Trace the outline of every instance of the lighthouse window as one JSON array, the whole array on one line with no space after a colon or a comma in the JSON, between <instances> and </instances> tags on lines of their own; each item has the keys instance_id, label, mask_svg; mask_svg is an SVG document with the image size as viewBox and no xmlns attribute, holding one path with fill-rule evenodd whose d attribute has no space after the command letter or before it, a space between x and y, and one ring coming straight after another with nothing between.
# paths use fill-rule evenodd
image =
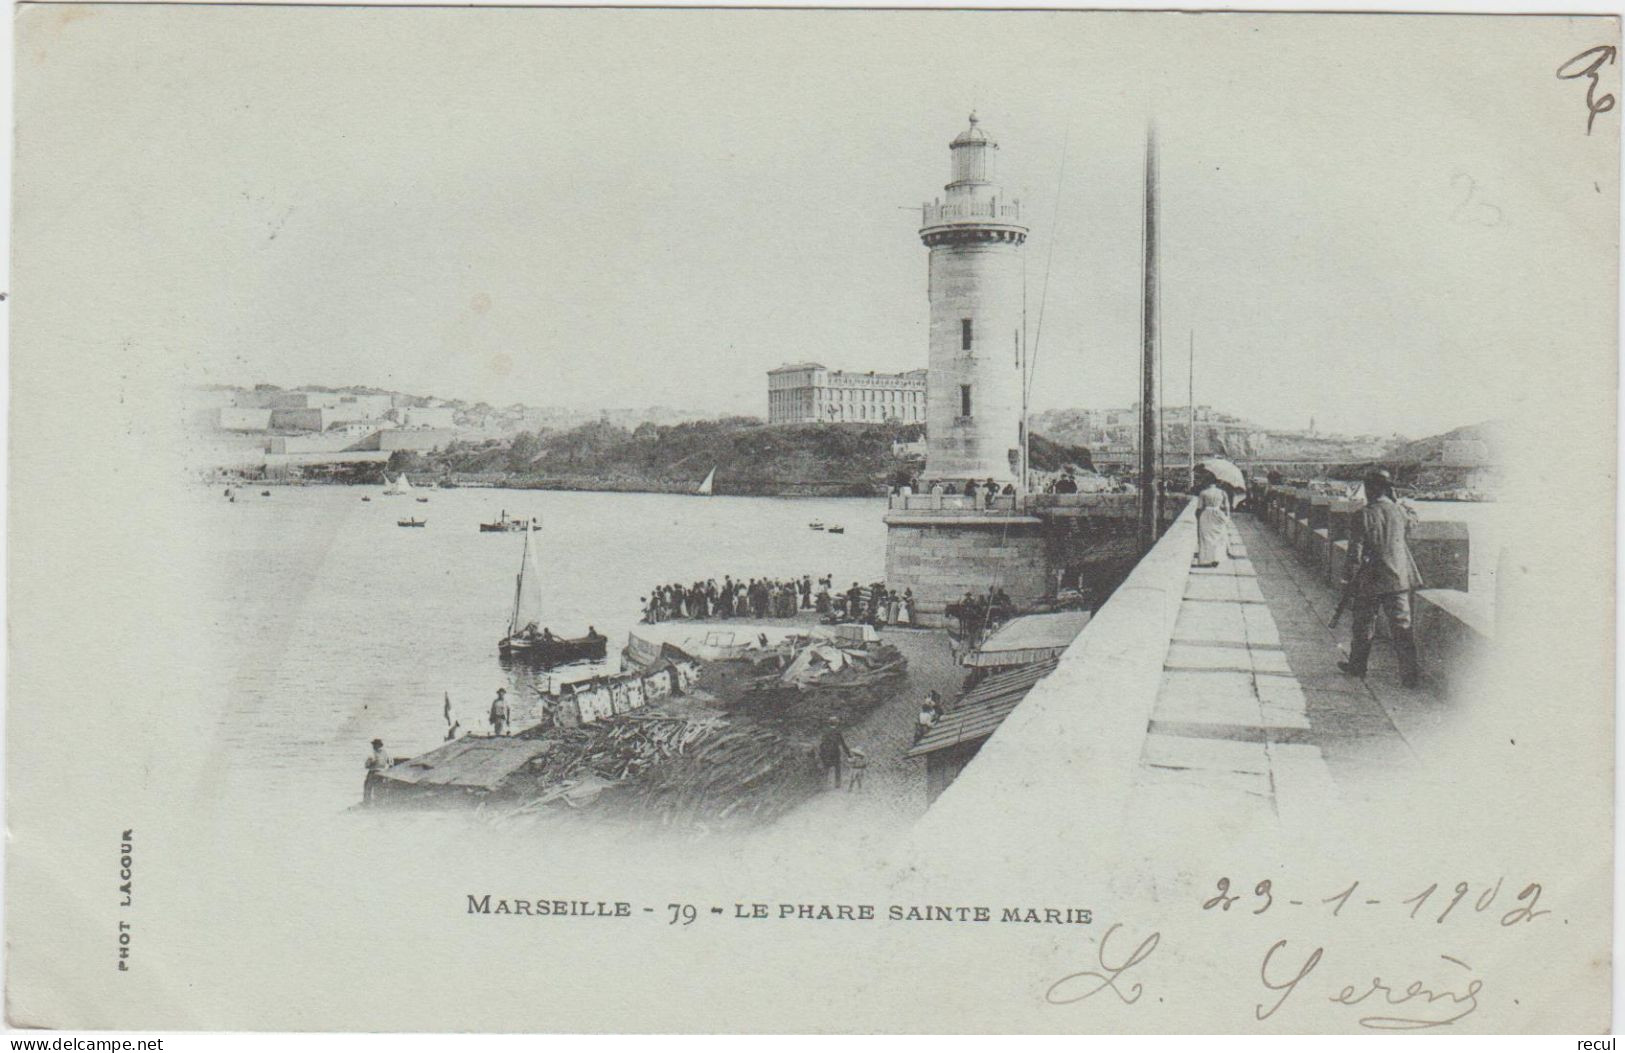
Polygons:
<instances>
[{"instance_id":1,"label":"lighthouse window","mask_svg":"<svg viewBox=\"0 0 1625 1053\"><path fill-rule=\"evenodd\" d=\"M964 318L961 324L962 328L961 330L962 350L968 351L972 349L972 336L973 332L972 319Z\"/></svg>"},{"instance_id":2,"label":"lighthouse window","mask_svg":"<svg viewBox=\"0 0 1625 1053\"><path fill-rule=\"evenodd\" d=\"M961 403L961 416L969 418L972 414L971 385L960 385Z\"/></svg>"}]
</instances>

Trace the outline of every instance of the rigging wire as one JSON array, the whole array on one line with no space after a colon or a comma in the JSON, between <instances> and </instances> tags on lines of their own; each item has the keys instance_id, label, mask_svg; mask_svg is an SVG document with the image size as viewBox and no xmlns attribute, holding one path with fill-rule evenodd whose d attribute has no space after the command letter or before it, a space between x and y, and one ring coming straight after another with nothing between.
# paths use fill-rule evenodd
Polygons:
<instances>
[{"instance_id":1,"label":"rigging wire","mask_svg":"<svg viewBox=\"0 0 1625 1053\"><path fill-rule=\"evenodd\" d=\"M1052 212L1051 239L1047 250L1045 271L1031 352L1027 360L1028 367L1025 382L1024 403L1029 398L1041 347L1042 328L1055 247L1057 240L1058 218L1069 148L1071 127L1069 123L1064 137L1057 182L1057 191Z\"/></svg>"}]
</instances>

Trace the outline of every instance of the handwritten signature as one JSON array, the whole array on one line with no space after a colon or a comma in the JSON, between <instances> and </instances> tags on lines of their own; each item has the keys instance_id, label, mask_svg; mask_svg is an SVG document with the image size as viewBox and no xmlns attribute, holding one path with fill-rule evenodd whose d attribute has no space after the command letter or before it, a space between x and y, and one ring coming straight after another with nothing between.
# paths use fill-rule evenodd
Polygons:
<instances>
[{"instance_id":1,"label":"handwritten signature","mask_svg":"<svg viewBox=\"0 0 1625 1053\"><path fill-rule=\"evenodd\" d=\"M1345 1007L1359 1007L1368 1014L1358 1018L1359 1026L1376 1031L1412 1031L1448 1027L1477 1010L1483 984L1466 962L1447 954L1439 957L1467 974L1442 982L1429 983L1419 979L1404 983L1385 981L1380 976L1344 986L1325 1000ZM1106 931L1096 950L1096 967L1072 973L1052 983L1043 997L1051 1005L1071 1005L1109 990L1124 1005L1139 1003L1145 987L1126 975L1146 961L1161 943L1161 932L1152 932L1130 950L1126 938L1113 941L1122 926L1119 922ZM1272 1004L1257 1003L1253 1012L1260 1023L1275 1015L1320 965L1326 950L1317 946L1292 970L1287 940L1281 938L1266 950L1259 967L1259 980L1267 991L1279 993Z\"/></svg>"},{"instance_id":2,"label":"handwritten signature","mask_svg":"<svg viewBox=\"0 0 1625 1053\"><path fill-rule=\"evenodd\" d=\"M1358 1025L1371 1030L1394 1031L1422 1030L1450 1026L1478 1009L1478 995L1484 984L1476 977L1458 987L1448 982L1431 985L1415 979L1402 987L1374 976L1368 983L1346 985L1328 1001L1346 1006L1396 1007L1405 1005L1404 1015L1382 1013L1360 1017ZM1261 1003L1254 1008L1257 1019L1263 1021L1274 1015L1322 960L1324 948L1315 947L1293 974L1273 961L1278 953L1286 954L1287 940L1275 941L1265 954L1260 966L1260 981L1268 990L1282 992L1274 1004L1267 1008ZM1449 955L1440 955L1441 959L1471 974L1472 970L1467 963Z\"/></svg>"},{"instance_id":3,"label":"handwritten signature","mask_svg":"<svg viewBox=\"0 0 1625 1053\"><path fill-rule=\"evenodd\" d=\"M1558 68L1556 75L1558 79L1577 79L1584 77L1589 79L1586 100L1589 111L1586 132L1589 137L1598 114L1612 110L1616 101L1612 94L1597 95L1601 67L1615 63L1617 55L1615 46L1600 45L1588 49L1573 57Z\"/></svg>"},{"instance_id":4,"label":"handwritten signature","mask_svg":"<svg viewBox=\"0 0 1625 1053\"><path fill-rule=\"evenodd\" d=\"M1112 925L1101 938L1097 951L1097 960L1101 971L1090 970L1073 973L1054 982L1045 993L1045 1000L1051 1004L1064 1005L1083 1001L1105 990L1110 990L1125 1004L1136 1004L1143 992L1140 982L1133 982L1130 988L1119 987L1119 980L1130 970L1144 962L1160 944L1161 936L1159 932L1151 933L1115 965L1108 961L1108 946L1114 934L1123 927L1120 923Z\"/></svg>"}]
</instances>

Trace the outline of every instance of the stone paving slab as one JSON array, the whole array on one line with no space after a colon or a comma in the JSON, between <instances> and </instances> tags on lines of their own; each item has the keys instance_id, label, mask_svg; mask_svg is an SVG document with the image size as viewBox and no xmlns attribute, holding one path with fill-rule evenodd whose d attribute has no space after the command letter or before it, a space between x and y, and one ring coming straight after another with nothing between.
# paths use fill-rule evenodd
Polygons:
<instances>
[{"instance_id":1,"label":"stone paving slab","mask_svg":"<svg viewBox=\"0 0 1625 1053\"><path fill-rule=\"evenodd\" d=\"M1164 687L1157 706L1158 719L1183 722L1207 722L1221 724L1237 724L1260 720L1262 716L1260 704L1252 689L1253 678L1249 670L1226 674L1186 673L1171 671L1164 677Z\"/></svg>"},{"instance_id":2,"label":"stone paving slab","mask_svg":"<svg viewBox=\"0 0 1625 1053\"><path fill-rule=\"evenodd\" d=\"M1416 757L1369 680L1351 678L1338 669L1339 636L1347 640L1347 621L1337 633L1326 626L1338 597L1286 545L1249 517L1239 516L1231 524L1230 556L1218 568L1192 568L1165 662L1162 687L1150 718L1135 791L1134 814L1150 819L1158 808L1180 808L1179 821L1200 829L1246 829L1236 824L1270 823L1287 830L1313 827L1342 806L1343 780L1356 785L1376 772L1416 763ZM1374 674L1382 670L1380 648L1372 666Z\"/></svg>"},{"instance_id":3,"label":"stone paving slab","mask_svg":"<svg viewBox=\"0 0 1625 1053\"><path fill-rule=\"evenodd\" d=\"M1241 605L1201 604L1183 604L1176 620L1174 635L1175 640L1224 640L1245 643L1254 638Z\"/></svg>"},{"instance_id":4,"label":"stone paving slab","mask_svg":"<svg viewBox=\"0 0 1625 1053\"><path fill-rule=\"evenodd\" d=\"M1267 775L1269 771L1269 757L1264 743L1163 734L1153 734L1148 737L1142 762L1149 766L1227 773L1238 773Z\"/></svg>"}]
</instances>

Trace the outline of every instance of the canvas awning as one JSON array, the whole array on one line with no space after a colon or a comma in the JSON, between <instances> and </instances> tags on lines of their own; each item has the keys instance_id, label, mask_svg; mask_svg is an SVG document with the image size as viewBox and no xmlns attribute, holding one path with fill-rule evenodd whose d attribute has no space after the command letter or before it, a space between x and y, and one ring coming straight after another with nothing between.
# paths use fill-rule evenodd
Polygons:
<instances>
[{"instance_id":1,"label":"canvas awning","mask_svg":"<svg viewBox=\"0 0 1625 1053\"><path fill-rule=\"evenodd\" d=\"M1021 616L1011 620L991 634L978 649L964 655L960 661L964 666L989 667L1024 665L1056 658L1066 649L1089 622L1092 613L1086 611L1063 611Z\"/></svg>"},{"instance_id":2,"label":"canvas awning","mask_svg":"<svg viewBox=\"0 0 1625 1053\"><path fill-rule=\"evenodd\" d=\"M422 786L458 787L488 791L496 789L499 784L534 758L554 747L553 740L469 735L447 743L430 752L390 767L379 773L384 779Z\"/></svg>"},{"instance_id":3,"label":"canvas awning","mask_svg":"<svg viewBox=\"0 0 1625 1053\"><path fill-rule=\"evenodd\" d=\"M1052 660L993 675L956 700L933 727L906 753L906 757L921 756L966 742L978 741L991 735L1024 698L1034 685L1055 668L1056 662Z\"/></svg>"}]
</instances>

